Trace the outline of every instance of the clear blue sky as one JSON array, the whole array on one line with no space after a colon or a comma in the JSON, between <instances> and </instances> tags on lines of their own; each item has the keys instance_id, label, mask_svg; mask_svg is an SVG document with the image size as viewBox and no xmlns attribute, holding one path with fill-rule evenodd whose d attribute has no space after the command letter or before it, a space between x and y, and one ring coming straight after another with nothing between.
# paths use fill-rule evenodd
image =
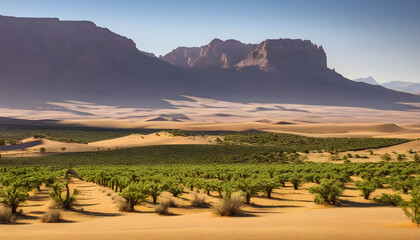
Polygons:
<instances>
[{"instance_id":1,"label":"clear blue sky","mask_svg":"<svg viewBox=\"0 0 420 240\"><path fill-rule=\"evenodd\" d=\"M236 39L246 43L257 43L269 38L295 38L308 39L319 45L323 45L328 57L328 66L350 79L372 75L379 83L397 80L404 81L420 82L420 0L309 0L263 0L253 1L189 0L155 1L102 0L0 0L0 15L27 17L57 17L63 20L88 20L134 40L140 50L152 52L157 55L164 54L179 46L199 46L207 44L212 38Z\"/></svg>"}]
</instances>

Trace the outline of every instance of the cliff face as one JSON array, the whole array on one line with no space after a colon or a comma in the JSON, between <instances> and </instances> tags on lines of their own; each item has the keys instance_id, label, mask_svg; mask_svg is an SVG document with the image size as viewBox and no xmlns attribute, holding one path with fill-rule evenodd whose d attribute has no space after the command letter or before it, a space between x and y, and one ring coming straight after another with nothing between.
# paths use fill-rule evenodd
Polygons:
<instances>
[{"instance_id":1,"label":"cliff face","mask_svg":"<svg viewBox=\"0 0 420 240\"><path fill-rule=\"evenodd\" d=\"M235 40L229 40L223 41L219 39L214 39L207 45L200 47L191 47L193 48L181 47L176 49L162 57L161 59L175 65L183 67L204 67L208 66L227 69L232 68L245 57L246 57L249 51L257 45L253 44L245 44Z\"/></svg>"},{"instance_id":2,"label":"cliff face","mask_svg":"<svg viewBox=\"0 0 420 240\"><path fill-rule=\"evenodd\" d=\"M162 57L161 55L160 59L175 65L182 67L192 67L194 63L200 55L200 48L198 47L190 47L192 48L184 47L179 47Z\"/></svg>"},{"instance_id":3,"label":"cliff face","mask_svg":"<svg viewBox=\"0 0 420 240\"><path fill-rule=\"evenodd\" d=\"M239 69L245 67L257 67L261 70L266 71L276 71L286 68L319 68L317 69L327 68L327 62L326 55L322 47L319 47L307 40L293 39L286 39L266 40L258 44L245 44L235 40L229 40L223 41L219 39L214 39L207 45L197 48L188 48L184 47L176 49L161 58L171 64L183 67L200 67L209 66L228 69Z\"/></svg>"},{"instance_id":4,"label":"cliff face","mask_svg":"<svg viewBox=\"0 0 420 240\"><path fill-rule=\"evenodd\" d=\"M279 39L277 40L266 40L259 44L255 49L248 53L247 57L236 65L239 68L250 66L258 66L260 70L269 71L273 71L290 68L300 68L305 69L309 68L318 69L323 69L327 68L327 62L326 55L321 45L320 47L307 40L294 39L296 40L288 39Z\"/></svg>"}]
</instances>

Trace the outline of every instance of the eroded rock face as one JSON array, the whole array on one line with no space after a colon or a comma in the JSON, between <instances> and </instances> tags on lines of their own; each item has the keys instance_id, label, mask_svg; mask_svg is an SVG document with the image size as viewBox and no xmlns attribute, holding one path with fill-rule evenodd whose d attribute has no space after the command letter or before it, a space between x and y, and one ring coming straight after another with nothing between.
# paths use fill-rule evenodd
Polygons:
<instances>
[{"instance_id":1,"label":"eroded rock face","mask_svg":"<svg viewBox=\"0 0 420 240\"><path fill-rule=\"evenodd\" d=\"M255 44L245 44L235 40L229 40L223 41L216 38L207 45L200 47L180 47L160 58L176 66L187 67L203 67L207 66L223 68L232 68L244 58L247 56L248 52L256 46Z\"/></svg>"},{"instance_id":2,"label":"eroded rock face","mask_svg":"<svg viewBox=\"0 0 420 240\"><path fill-rule=\"evenodd\" d=\"M200 55L200 48L198 47L190 47L192 48L184 47L179 47L164 56L160 56L160 59L175 65L183 67L192 67L194 63Z\"/></svg>"},{"instance_id":3,"label":"eroded rock face","mask_svg":"<svg viewBox=\"0 0 420 240\"><path fill-rule=\"evenodd\" d=\"M269 71L274 71L287 68L319 68L317 69L327 68L327 62L326 55L321 45L320 47L308 40L293 39L279 39L275 40L266 40L261 43L247 55L248 56L235 66L239 68L250 66L258 66L260 70Z\"/></svg>"},{"instance_id":4,"label":"eroded rock face","mask_svg":"<svg viewBox=\"0 0 420 240\"><path fill-rule=\"evenodd\" d=\"M257 67L261 70L266 71L277 71L280 69L293 67L294 68L327 68L327 62L326 55L321 45L320 47L308 40L292 39L284 39L266 40L258 44L245 44L235 40L229 40L223 41L219 39L214 39L207 45L197 48L191 48L181 47L174 50L163 57L161 59L166 61L174 65L185 67L203 67L207 66L231 69L239 69L245 67Z\"/></svg>"}]
</instances>

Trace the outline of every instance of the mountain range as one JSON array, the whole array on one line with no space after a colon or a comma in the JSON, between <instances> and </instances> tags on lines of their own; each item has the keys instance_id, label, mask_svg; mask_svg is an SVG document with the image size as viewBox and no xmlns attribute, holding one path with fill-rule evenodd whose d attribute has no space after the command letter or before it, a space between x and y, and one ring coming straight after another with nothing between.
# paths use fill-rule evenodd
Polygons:
<instances>
[{"instance_id":1,"label":"mountain range","mask_svg":"<svg viewBox=\"0 0 420 240\"><path fill-rule=\"evenodd\" d=\"M157 57L139 50L131 39L119 35L88 21L62 21L56 18L23 18L0 16L0 107L31 108L46 106L47 102L66 100L73 100L128 107L160 107L169 104L161 99L182 99L184 95L247 103L252 102L262 102L368 107L382 109L401 109L409 107L398 102L420 102L420 96L396 91L379 86L356 82L348 79L328 67L326 53L323 48L308 40L292 39L269 39L257 44L246 44L236 40L226 40L214 39L209 44L199 47L180 47L163 56Z\"/></svg>"},{"instance_id":2,"label":"mountain range","mask_svg":"<svg viewBox=\"0 0 420 240\"><path fill-rule=\"evenodd\" d=\"M420 95L420 83L411 82L397 81L393 81L381 84L376 81L373 77L369 76L370 77L354 79L353 81L359 82L363 82L368 83L374 85L380 85L393 90L404 92Z\"/></svg>"}]
</instances>

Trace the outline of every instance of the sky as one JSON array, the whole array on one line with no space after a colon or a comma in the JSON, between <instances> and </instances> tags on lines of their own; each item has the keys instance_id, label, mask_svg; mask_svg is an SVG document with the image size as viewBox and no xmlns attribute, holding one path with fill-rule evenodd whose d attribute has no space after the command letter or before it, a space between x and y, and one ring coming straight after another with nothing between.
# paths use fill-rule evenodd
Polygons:
<instances>
[{"instance_id":1,"label":"sky","mask_svg":"<svg viewBox=\"0 0 420 240\"><path fill-rule=\"evenodd\" d=\"M63 20L89 20L101 27L105 27L114 32L134 40L140 50L153 53L157 55L163 55L180 46L203 46L215 38L225 39L236 39L245 43L258 43L266 39L291 38L307 39L318 45L322 45L327 53L328 66L350 79L371 76L381 83L392 81L420 82L420 0L264 0L253 1L223 0L118 0L0 0L0 15L24 17L57 17Z\"/></svg>"}]
</instances>

